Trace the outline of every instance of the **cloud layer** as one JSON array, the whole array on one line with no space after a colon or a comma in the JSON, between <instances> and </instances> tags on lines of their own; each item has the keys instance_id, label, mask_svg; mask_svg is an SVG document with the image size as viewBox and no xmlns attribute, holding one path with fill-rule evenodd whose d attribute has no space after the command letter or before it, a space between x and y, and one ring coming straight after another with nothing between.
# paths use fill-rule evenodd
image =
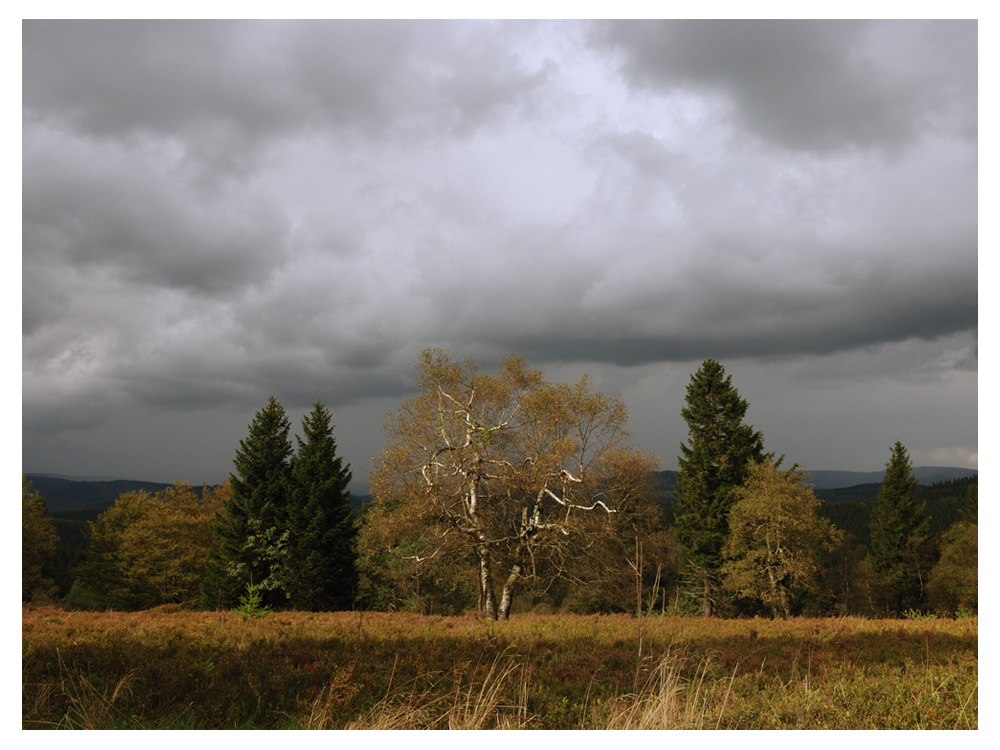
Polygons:
<instances>
[{"instance_id":1,"label":"cloud layer","mask_svg":"<svg viewBox=\"0 0 1000 750\"><path fill-rule=\"evenodd\" d=\"M650 374L677 367L688 373L706 356L796 370L851 357L861 370L843 374L845 394L869 371L887 370L896 382L922 367L921 403L940 398L954 377L961 377L961 414L975 413L977 310L977 27L965 22L522 23L450 22L43 22L23 25L23 427L26 470L81 470L73 446L91 442L95 473L115 472L116 425L174 423L244 425L271 392L296 411L319 398L358 421L409 393L415 354L428 345L489 359L516 351L537 365L595 371L638 399ZM210 448L194 441L163 445L159 472L185 472L199 450L227 472L233 444ZM680 426L675 415L664 435L637 435L670 460ZM975 454L975 423L952 440Z\"/></svg>"}]
</instances>

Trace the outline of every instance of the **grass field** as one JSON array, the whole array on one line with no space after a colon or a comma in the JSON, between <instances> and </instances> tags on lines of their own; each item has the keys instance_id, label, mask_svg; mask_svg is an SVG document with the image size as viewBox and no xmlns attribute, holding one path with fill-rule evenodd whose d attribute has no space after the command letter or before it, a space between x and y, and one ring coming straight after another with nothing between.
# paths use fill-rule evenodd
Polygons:
<instances>
[{"instance_id":1,"label":"grass field","mask_svg":"<svg viewBox=\"0 0 1000 750\"><path fill-rule=\"evenodd\" d=\"M68 612L53 608L24 608L22 615L22 727L27 728L110 728L429 729L433 728L594 729L978 729L978 620L872 620L856 619L730 620L669 617L522 615L500 624L473 617L434 617L395 613L272 613L264 619L245 619L234 613L185 612L166 608L136 613Z\"/></svg>"}]
</instances>

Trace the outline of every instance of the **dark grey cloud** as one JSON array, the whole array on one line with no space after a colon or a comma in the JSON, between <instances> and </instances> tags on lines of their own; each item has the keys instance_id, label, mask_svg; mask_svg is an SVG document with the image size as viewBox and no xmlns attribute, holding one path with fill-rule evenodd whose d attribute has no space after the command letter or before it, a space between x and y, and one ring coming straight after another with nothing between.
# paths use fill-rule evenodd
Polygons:
<instances>
[{"instance_id":1,"label":"dark grey cloud","mask_svg":"<svg viewBox=\"0 0 1000 750\"><path fill-rule=\"evenodd\" d=\"M716 107L733 106L735 120L779 147L818 150L875 146L897 149L925 129L957 116L962 128L975 133L977 89L976 21L896 21L886 22L785 20L622 22L598 25L593 36L595 43L620 51L625 75L635 84L669 89L702 90L724 98Z\"/></svg>"},{"instance_id":2,"label":"dark grey cloud","mask_svg":"<svg viewBox=\"0 0 1000 750\"><path fill-rule=\"evenodd\" d=\"M977 350L978 165L975 25L962 23L644 24L433 22L30 22L23 24L22 181L22 396L24 469L179 478L191 466L192 481L224 477L241 430L271 393L297 414L319 397L332 407L349 460L363 467L377 450L381 420L413 387L413 363L423 347L440 346L490 362L513 351L569 380L589 370L598 382L631 398L637 440L670 463L683 428L678 417L685 379L706 355L734 363L765 410L756 421L794 431L769 381L811 395L791 401L812 420L824 408L841 410L836 389L860 399L872 381L897 383L901 427L939 397L960 405L963 423L938 447L928 438L925 455L974 456ZM836 468L872 469L844 450ZM940 426L913 421L913 433L931 434Z\"/></svg>"},{"instance_id":3,"label":"dark grey cloud","mask_svg":"<svg viewBox=\"0 0 1000 750\"><path fill-rule=\"evenodd\" d=\"M503 39L477 25L358 21L283 23L200 21L26 21L23 34L24 118L28 123L43 122L95 137L140 144L149 139L161 139L175 146L184 160L212 173L244 176L258 166L262 151L275 146L274 138L306 133L350 139L372 135L417 138L469 135L486 122L528 108L533 90L545 81L545 69L525 70L506 49Z\"/></svg>"},{"instance_id":4,"label":"dark grey cloud","mask_svg":"<svg viewBox=\"0 0 1000 750\"><path fill-rule=\"evenodd\" d=\"M26 136L23 157L23 227L25 244L31 249L30 263L105 267L135 283L208 291L256 282L281 263L288 226L281 207L246 192L236 202L223 196L210 201L190 190L178 190L177 178L145 154L132 150L108 153L106 148L60 142L41 133L37 140Z\"/></svg>"}]
</instances>

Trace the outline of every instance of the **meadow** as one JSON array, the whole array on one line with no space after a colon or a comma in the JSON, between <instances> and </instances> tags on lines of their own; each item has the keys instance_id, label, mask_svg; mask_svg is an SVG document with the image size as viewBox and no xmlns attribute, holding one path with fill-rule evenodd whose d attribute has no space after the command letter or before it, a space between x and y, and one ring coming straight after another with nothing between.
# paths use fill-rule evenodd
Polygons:
<instances>
[{"instance_id":1,"label":"meadow","mask_svg":"<svg viewBox=\"0 0 1000 750\"><path fill-rule=\"evenodd\" d=\"M188 612L170 606L141 612L69 612L57 608L22 609L22 728L33 729L661 729L978 729L978 620L758 619L734 620L669 616L514 615L508 623L496 623L476 616L440 617L400 613L330 613L274 612L263 618L246 618L234 612Z\"/></svg>"}]
</instances>

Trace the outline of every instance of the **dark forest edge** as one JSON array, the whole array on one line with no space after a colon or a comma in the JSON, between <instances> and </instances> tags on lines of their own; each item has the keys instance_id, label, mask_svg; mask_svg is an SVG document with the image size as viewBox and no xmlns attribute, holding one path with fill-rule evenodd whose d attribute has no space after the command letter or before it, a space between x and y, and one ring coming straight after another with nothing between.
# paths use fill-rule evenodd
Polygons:
<instances>
[{"instance_id":1,"label":"dark forest edge","mask_svg":"<svg viewBox=\"0 0 1000 750\"><path fill-rule=\"evenodd\" d=\"M510 612L637 613L637 601L656 599L675 613L727 616L854 615L868 616L969 615L977 611L978 479L971 475L921 486L917 475L932 479L976 471L938 467L915 470L901 442L894 446L881 483L814 489L811 476L765 451L763 434L742 422L747 406L718 362L708 359L692 377L683 414L691 429L676 471L655 471L658 460L625 444L627 411L622 400L593 391L586 377L574 385L551 383L516 356L505 360L499 373L483 372L474 360L454 361L447 351L428 350L418 363L418 397L401 405L370 481L372 498L350 495L351 472L337 454L329 410L317 401L294 445L285 412L275 397L256 415L238 449L231 478L224 485L196 487L124 480L76 481L48 474L23 479L23 600L86 609L139 609L167 604L206 609L234 608L251 602L262 611L364 609L449 614L484 611L489 619L508 619ZM838 477L871 478L866 473L816 472L822 484Z\"/></svg>"},{"instance_id":2,"label":"dark forest edge","mask_svg":"<svg viewBox=\"0 0 1000 750\"><path fill-rule=\"evenodd\" d=\"M142 490L151 493L163 492L175 486L162 483L127 480L79 480L48 475L26 474L27 478L49 507L59 507L60 502L50 503L49 493L53 487L63 506L78 507L87 499L99 498L95 503L80 510L58 510L50 513L58 538L56 554L48 570L57 584L55 595L57 601L65 600L72 587L74 570L89 547L88 522L94 522L124 493ZM852 537L860 547L867 547L870 515L880 484L863 484L857 486L816 490L816 496L825 501L818 512ZM925 504L931 537L938 537L960 520L971 488L977 487L978 479L975 475L918 486L915 494L916 500ZM674 482L674 472L655 472L660 504L665 522L672 520L674 499L671 492ZM359 519L365 503L370 501L370 497L351 494L351 508ZM930 469L914 469L914 475L941 474L941 466ZM205 490L217 490L219 486L191 487L200 499ZM945 471L958 473L971 471L948 467Z\"/></svg>"}]
</instances>

